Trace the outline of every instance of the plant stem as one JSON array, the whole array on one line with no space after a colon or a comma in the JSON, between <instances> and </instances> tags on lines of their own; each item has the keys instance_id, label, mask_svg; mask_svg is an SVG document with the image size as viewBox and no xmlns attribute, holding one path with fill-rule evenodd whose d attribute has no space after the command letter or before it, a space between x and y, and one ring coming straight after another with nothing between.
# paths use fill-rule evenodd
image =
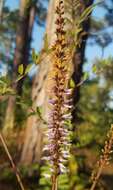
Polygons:
<instances>
[{"instance_id":1,"label":"plant stem","mask_svg":"<svg viewBox=\"0 0 113 190\"><path fill-rule=\"evenodd\" d=\"M90 190L94 190L96 186L98 181L103 169L104 165L104 162L99 169L96 177L90 189Z\"/></svg>"},{"instance_id":2,"label":"plant stem","mask_svg":"<svg viewBox=\"0 0 113 190\"><path fill-rule=\"evenodd\" d=\"M58 190L58 185L57 176L55 174L52 178L52 190Z\"/></svg>"},{"instance_id":3,"label":"plant stem","mask_svg":"<svg viewBox=\"0 0 113 190\"><path fill-rule=\"evenodd\" d=\"M4 138L2 134L0 132L0 139L3 145L5 151L8 157L12 167L14 171L18 182L20 186L21 190L25 190L25 189L22 182L21 178L19 174L18 169L15 164L9 151L6 143Z\"/></svg>"},{"instance_id":4,"label":"plant stem","mask_svg":"<svg viewBox=\"0 0 113 190\"><path fill-rule=\"evenodd\" d=\"M102 151L102 156L101 154L100 159L97 163L96 170L95 169L92 173L92 182L93 182L91 187L90 190L94 190L96 186L101 174L104 167L109 164L110 158L111 152L112 154L113 139L113 125L111 125L111 127L107 135L108 139L105 141L105 145L103 150Z\"/></svg>"}]
</instances>

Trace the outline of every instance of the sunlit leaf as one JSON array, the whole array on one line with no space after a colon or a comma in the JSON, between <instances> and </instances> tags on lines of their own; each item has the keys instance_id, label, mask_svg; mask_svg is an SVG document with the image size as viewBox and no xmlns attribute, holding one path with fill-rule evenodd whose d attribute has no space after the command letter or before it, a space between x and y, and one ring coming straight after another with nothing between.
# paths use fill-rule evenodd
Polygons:
<instances>
[{"instance_id":1,"label":"sunlit leaf","mask_svg":"<svg viewBox=\"0 0 113 190\"><path fill-rule=\"evenodd\" d=\"M71 88L75 88L75 83L73 79L71 79L70 82L70 86Z\"/></svg>"},{"instance_id":2,"label":"sunlit leaf","mask_svg":"<svg viewBox=\"0 0 113 190\"><path fill-rule=\"evenodd\" d=\"M92 68L92 72L95 73L97 72L97 66L94 64Z\"/></svg>"},{"instance_id":3,"label":"sunlit leaf","mask_svg":"<svg viewBox=\"0 0 113 190\"><path fill-rule=\"evenodd\" d=\"M83 76L83 81L87 80L89 77L89 73L87 72L85 72Z\"/></svg>"},{"instance_id":4,"label":"sunlit leaf","mask_svg":"<svg viewBox=\"0 0 113 190\"><path fill-rule=\"evenodd\" d=\"M18 66L18 72L21 76L23 74L24 70L23 64L22 64Z\"/></svg>"},{"instance_id":5,"label":"sunlit leaf","mask_svg":"<svg viewBox=\"0 0 113 190\"><path fill-rule=\"evenodd\" d=\"M39 64L40 62L40 55L38 53L37 54L33 48L32 51L32 59L35 64Z\"/></svg>"},{"instance_id":6,"label":"sunlit leaf","mask_svg":"<svg viewBox=\"0 0 113 190\"><path fill-rule=\"evenodd\" d=\"M85 20L86 20L93 10L97 5L98 4L93 4L95 5L92 5L86 8L83 12L80 18L80 23L81 23Z\"/></svg>"},{"instance_id":7,"label":"sunlit leaf","mask_svg":"<svg viewBox=\"0 0 113 190\"><path fill-rule=\"evenodd\" d=\"M37 110L36 108L37 113L39 116L40 118L42 115L42 108L41 107L37 107Z\"/></svg>"},{"instance_id":8,"label":"sunlit leaf","mask_svg":"<svg viewBox=\"0 0 113 190\"><path fill-rule=\"evenodd\" d=\"M30 71L33 65L34 64L29 64L25 70L25 74L28 74Z\"/></svg>"}]
</instances>

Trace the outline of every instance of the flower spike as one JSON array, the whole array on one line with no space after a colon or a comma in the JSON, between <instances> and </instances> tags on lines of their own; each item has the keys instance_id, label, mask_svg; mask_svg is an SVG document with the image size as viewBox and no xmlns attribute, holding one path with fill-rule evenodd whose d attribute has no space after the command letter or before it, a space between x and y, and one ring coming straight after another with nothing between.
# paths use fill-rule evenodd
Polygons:
<instances>
[{"instance_id":1,"label":"flower spike","mask_svg":"<svg viewBox=\"0 0 113 190\"><path fill-rule=\"evenodd\" d=\"M58 6L57 6L56 10L57 18L55 24L56 22L56 40L52 48L52 54L53 72L51 80L52 80L51 96L49 100L50 108L48 130L48 142L49 140L48 149L48 155L51 166L52 176L51 174L52 184L52 190L57 190L57 179L59 175L67 171L64 165L69 156L69 149L70 145L69 140L69 134L67 121L71 120L72 97L71 96L72 90L68 88L69 81L68 72L68 57L69 53L68 46L66 39L66 33L64 28L65 24L64 20L64 4L62 0L59 0ZM46 149L47 151L47 147L46 145Z\"/></svg>"}]
</instances>

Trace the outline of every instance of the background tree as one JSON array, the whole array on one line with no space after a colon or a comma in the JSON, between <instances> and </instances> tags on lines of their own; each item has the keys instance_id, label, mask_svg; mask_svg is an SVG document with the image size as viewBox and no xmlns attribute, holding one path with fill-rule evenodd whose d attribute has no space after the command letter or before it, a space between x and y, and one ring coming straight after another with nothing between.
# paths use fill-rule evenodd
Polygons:
<instances>
[{"instance_id":1,"label":"background tree","mask_svg":"<svg viewBox=\"0 0 113 190\"><path fill-rule=\"evenodd\" d=\"M28 56L30 49L30 44L29 44L31 40L31 28L29 28L29 24L31 25L30 14L31 5L29 5L33 2L30 3L30 2L25 3L27 2L24 0L22 0L20 4L19 21L17 30L16 43L16 47L14 55L13 75L13 79L12 81L13 85L12 86L16 93L16 89L19 94L17 95L21 94L22 86L23 79L18 82L20 83L16 84L15 82L17 75L17 73L19 65L23 64L25 70L25 68L28 63ZM16 96L10 96L8 102L8 104L6 112L6 116L5 121L4 128L3 130L7 132L8 130L13 128L14 124L14 119L15 101ZM33 23L34 21L34 17L32 22ZM35 15L35 13L32 14L34 14L33 18ZM32 25L33 27L33 24Z\"/></svg>"},{"instance_id":2,"label":"background tree","mask_svg":"<svg viewBox=\"0 0 113 190\"><path fill-rule=\"evenodd\" d=\"M112 113L113 115L112 96L112 58L107 58L109 59L99 59L95 60L96 70L96 74L81 87L81 96L80 101L78 107L78 124L77 124L75 133L73 134L76 141L74 145L73 143L73 152L72 150L73 156L71 162L71 166L76 164L77 170L75 170L77 177L77 179L73 177L73 183L72 181L73 186L79 186L81 183L82 189L87 188L88 185L87 180L88 179L90 175L90 171L94 168L94 164L96 163L96 159L98 158L106 138L106 134L109 129L112 122L113 122ZM103 171L101 181L101 185L103 188L110 189L106 184L110 182L111 184L112 182L111 178L110 180L110 176L112 176L112 172L110 172L112 167L112 163L111 161L111 165ZM72 176L73 171L72 169L71 174Z\"/></svg>"},{"instance_id":3,"label":"background tree","mask_svg":"<svg viewBox=\"0 0 113 190\"><path fill-rule=\"evenodd\" d=\"M29 62L30 48L32 37L32 32L35 19L36 17L38 24L41 24L43 21L45 16L44 15L41 19L40 17L42 13L38 13L38 18L39 16L38 20L36 16L38 11L40 10L40 6L42 6L42 3L39 2L39 4L37 7L37 0L35 1L30 1L26 2L26 0L22 0L20 4L19 23L18 21L16 40L16 46L14 55L13 66L13 78L12 83L13 83L12 87L17 95L20 96L21 96L23 83L25 77L24 77L17 83L15 83L15 79L16 81L19 66L22 65L24 71L22 72L25 72L25 69ZM10 96L8 101L8 105L7 107L5 120L4 127L4 132L6 131L7 134L8 129L12 129L14 127L15 109L16 97L14 96ZM42 8L41 9L45 15L45 10L46 9Z\"/></svg>"},{"instance_id":4,"label":"background tree","mask_svg":"<svg viewBox=\"0 0 113 190\"><path fill-rule=\"evenodd\" d=\"M32 164L30 163L35 162L38 160L39 163L40 161L40 160L42 152L43 131L43 121L38 116L38 112L37 115L30 116L27 121L27 125L26 128L24 145L23 147L21 159L21 163L28 164ZM50 62L49 60L46 52L45 51L44 53L42 49L41 57L41 61L39 66L38 71L36 75L33 83L32 92L32 100L33 104L32 107L36 114L38 107L41 107L43 111L43 117L46 121L47 117L47 102L48 98L47 93L47 80L48 74L50 67ZM55 34L54 36L55 26L55 9L57 2L57 1L50 0L47 18L46 30L47 40L49 44L46 45L50 47L54 40ZM46 41L43 43L47 43ZM44 52L45 50L45 46L44 48Z\"/></svg>"},{"instance_id":5,"label":"background tree","mask_svg":"<svg viewBox=\"0 0 113 190\"><path fill-rule=\"evenodd\" d=\"M0 3L0 22L2 22L3 14L4 1L5 0L1 0Z\"/></svg>"}]
</instances>

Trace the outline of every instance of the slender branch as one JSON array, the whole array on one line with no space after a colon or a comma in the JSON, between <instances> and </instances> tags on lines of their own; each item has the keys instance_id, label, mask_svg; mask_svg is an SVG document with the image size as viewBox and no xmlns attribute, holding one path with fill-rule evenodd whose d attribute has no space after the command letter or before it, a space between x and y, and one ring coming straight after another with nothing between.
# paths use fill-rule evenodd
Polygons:
<instances>
[{"instance_id":1,"label":"slender branch","mask_svg":"<svg viewBox=\"0 0 113 190\"><path fill-rule=\"evenodd\" d=\"M103 166L102 164L98 171L98 173L90 189L90 190L94 190L96 186L101 174L104 167L104 163Z\"/></svg>"},{"instance_id":2,"label":"slender branch","mask_svg":"<svg viewBox=\"0 0 113 190\"><path fill-rule=\"evenodd\" d=\"M103 168L107 165L109 164L110 158L112 152L113 142L113 124L112 124L110 129L107 135L107 139L108 138L105 142L105 145L103 150L102 151L102 155L100 157L99 161L98 161L94 170L92 173L91 179L92 183L92 185L90 189L91 190L95 190L95 188L99 180L100 176L102 173Z\"/></svg>"},{"instance_id":3,"label":"slender branch","mask_svg":"<svg viewBox=\"0 0 113 190\"><path fill-rule=\"evenodd\" d=\"M22 182L21 178L19 174L18 169L15 164L9 151L7 145L3 136L1 132L0 133L0 139L3 145L5 151L8 157L12 167L14 171L18 182L20 186L21 190L25 190L25 189Z\"/></svg>"}]
</instances>

